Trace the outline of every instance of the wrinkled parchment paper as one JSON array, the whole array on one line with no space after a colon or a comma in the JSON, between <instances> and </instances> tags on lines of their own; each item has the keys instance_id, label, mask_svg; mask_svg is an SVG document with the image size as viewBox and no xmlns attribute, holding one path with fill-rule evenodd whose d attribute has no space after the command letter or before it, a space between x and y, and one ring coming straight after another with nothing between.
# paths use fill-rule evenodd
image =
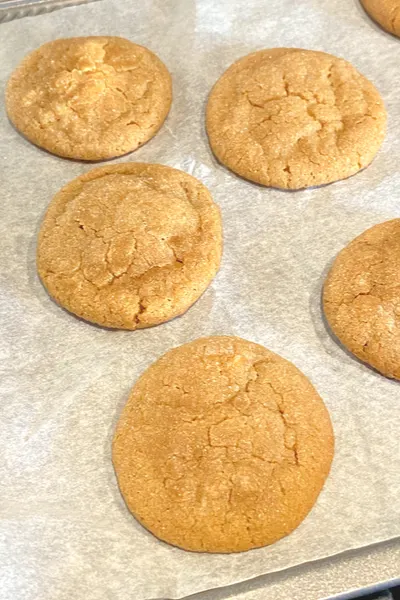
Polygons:
<instances>
[{"instance_id":1,"label":"wrinkled parchment paper","mask_svg":"<svg viewBox=\"0 0 400 600\"><path fill-rule=\"evenodd\" d=\"M35 268L36 235L44 212L54 193L72 178L90 169L92 165L64 160L41 151L22 138L9 124L1 101L0 132L1 396L0 473L1 499L0 600L141 600L153 598L177 598L198 591L228 584L394 537L400 533L399 383L387 379L352 358L329 335L321 317L320 292L327 269L337 252L355 236L374 224L399 215L400 163L400 41L382 32L368 19L355 0L146 0L106 0L0 25L0 59L1 95L8 76L26 53L48 40L64 36L102 34L123 35L154 50L165 62L175 78L173 108L162 131L142 149L120 160L159 162L191 172L208 186L223 212L225 249L221 271L207 292L186 315L160 327L135 332L111 331L92 326L63 311L51 301L38 280ZM143 529L129 513L119 493L110 458L110 444L115 424L133 383L144 369L169 348L207 334L235 334L262 344L292 361L310 378L330 409L336 434L336 454L331 475L314 510L296 532L273 546L237 555L192 554L164 544ZM214 161L204 130L204 107L211 85L234 60L254 50L277 45L316 48L347 58L376 84L385 99L389 114L389 131L382 150L370 168L348 180L319 189L291 193L270 190L239 179Z\"/></svg>"}]
</instances>

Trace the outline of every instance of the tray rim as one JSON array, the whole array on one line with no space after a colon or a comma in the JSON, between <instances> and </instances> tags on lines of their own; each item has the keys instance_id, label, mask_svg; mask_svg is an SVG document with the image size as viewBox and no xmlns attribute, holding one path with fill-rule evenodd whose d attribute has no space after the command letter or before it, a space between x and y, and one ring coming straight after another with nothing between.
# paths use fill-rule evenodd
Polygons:
<instances>
[{"instance_id":1,"label":"tray rim","mask_svg":"<svg viewBox=\"0 0 400 600\"><path fill-rule=\"evenodd\" d=\"M26 17L31 17L51 11L96 1L101 1L99 0L0 0L0 23Z\"/></svg>"}]
</instances>

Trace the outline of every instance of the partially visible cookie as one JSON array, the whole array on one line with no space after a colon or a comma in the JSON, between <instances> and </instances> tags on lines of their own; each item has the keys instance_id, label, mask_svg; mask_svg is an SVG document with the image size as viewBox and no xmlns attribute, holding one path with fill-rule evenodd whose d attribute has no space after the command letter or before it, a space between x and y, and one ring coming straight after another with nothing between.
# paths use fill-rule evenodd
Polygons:
<instances>
[{"instance_id":1,"label":"partially visible cookie","mask_svg":"<svg viewBox=\"0 0 400 600\"><path fill-rule=\"evenodd\" d=\"M147 49L122 38L97 36L61 39L46 43L28 55L11 75L6 92L6 107L10 119L17 129L36 145L62 157L86 160L98 160L112 158L132 151L155 135L168 114L172 97L172 87L170 74L159 58Z\"/></svg>"},{"instance_id":2,"label":"partially visible cookie","mask_svg":"<svg viewBox=\"0 0 400 600\"><path fill-rule=\"evenodd\" d=\"M120 489L129 509L144 526L162 540L188 550L207 552L238 552L273 543L296 528L312 508L328 475L333 455L334 440L329 414L322 400L307 378L291 363L261 346L236 337L221 336L200 339L167 352L145 372L135 385L118 423L113 442L113 461Z\"/></svg>"},{"instance_id":3,"label":"partially visible cookie","mask_svg":"<svg viewBox=\"0 0 400 600\"><path fill-rule=\"evenodd\" d=\"M207 106L206 124L211 148L220 162L242 177L267 186L288 189L298 189L325 184L349 177L368 165L372 161L384 139L386 123L386 113L382 99L374 86L349 63L326 53L290 48L280 48L256 52L238 60L225 72L212 89Z\"/></svg>"},{"instance_id":4,"label":"partially visible cookie","mask_svg":"<svg viewBox=\"0 0 400 600\"><path fill-rule=\"evenodd\" d=\"M400 37L400 0L361 0L361 2L368 14L387 31L395 35Z\"/></svg>"},{"instance_id":5,"label":"partially visible cookie","mask_svg":"<svg viewBox=\"0 0 400 600\"><path fill-rule=\"evenodd\" d=\"M84 319L107 327L133 329L156 325L184 313L202 294L218 271L222 249L222 234L220 213L206 187L193 177L181 171L166 166L135 163L124 163L95 169L73 180L58 192L50 204L40 230L37 251L38 272L50 295L62 306Z\"/></svg>"},{"instance_id":6,"label":"partially visible cookie","mask_svg":"<svg viewBox=\"0 0 400 600\"><path fill-rule=\"evenodd\" d=\"M361 360L367 363L388 377L400 379L400 219L395 219L377 225L369 229L356 238L339 253L329 273L324 286L323 301L325 314L332 330L346 348Z\"/></svg>"}]
</instances>

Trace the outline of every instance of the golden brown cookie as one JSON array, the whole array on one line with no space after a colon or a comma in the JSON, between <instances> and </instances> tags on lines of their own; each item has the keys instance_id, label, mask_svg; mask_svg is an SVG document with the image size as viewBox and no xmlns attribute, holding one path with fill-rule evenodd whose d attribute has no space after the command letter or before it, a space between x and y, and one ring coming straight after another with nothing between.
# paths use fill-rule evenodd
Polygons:
<instances>
[{"instance_id":1,"label":"golden brown cookie","mask_svg":"<svg viewBox=\"0 0 400 600\"><path fill-rule=\"evenodd\" d=\"M369 15L387 31L395 35L400 37L400 0L361 0L361 3Z\"/></svg>"},{"instance_id":2,"label":"golden brown cookie","mask_svg":"<svg viewBox=\"0 0 400 600\"><path fill-rule=\"evenodd\" d=\"M245 178L267 186L289 189L298 189L325 184L349 177L372 162L385 137L386 113L383 102L376 88L349 63L326 53L290 48L259 51L244 57L232 65L217 82L211 92L207 107L206 124L211 147L218 160L230 169Z\"/></svg>"},{"instance_id":3,"label":"golden brown cookie","mask_svg":"<svg viewBox=\"0 0 400 600\"><path fill-rule=\"evenodd\" d=\"M388 377L400 379L400 219L395 219L377 225L369 229L355 239L339 253L329 273L324 286L323 301L325 314L332 330L346 348L361 360L367 363Z\"/></svg>"},{"instance_id":4,"label":"golden brown cookie","mask_svg":"<svg viewBox=\"0 0 400 600\"><path fill-rule=\"evenodd\" d=\"M206 187L193 177L181 171L166 166L135 163L124 163L94 169L72 181L59 191L50 204L39 234L37 257L38 272L50 295L61 305L84 319L108 327L128 329L143 328L161 323L184 313L202 294L218 271L222 249L222 234L220 213Z\"/></svg>"},{"instance_id":5,"label":"golden brown cookie","mask_svg":"<svg viewBox=\"0 0 400 600\"><path fill-rule=\"evenodd\" d=\"M131 152L154 136L166 118L171 104L172 87L170 74L159 58L147 49L122 38L98 36L61 39L46 43L28 55L20 64L10 78L6 93L6 106L10 120L31 142L59 156L85 160L98 160L111 158Z\"/></svg>"},{"instance_id":6,"label":"golden brown cookie","mask_svg":"<svg viewBox=\"0 0 400 600\"><path fill-rule=\"evenodd\" d=\"M296 528L312 508L328 475L333 455L334 440L329 414L321 398L308 380L294 365L259 345L234 337L221 336L200 339L169 351L146 371L135 385L118 423L113 442L113 461L121 491L129 509L144 526L162 540L188 550L210 552L238 552L273 543Z\"/></svg>"}]
</instances>

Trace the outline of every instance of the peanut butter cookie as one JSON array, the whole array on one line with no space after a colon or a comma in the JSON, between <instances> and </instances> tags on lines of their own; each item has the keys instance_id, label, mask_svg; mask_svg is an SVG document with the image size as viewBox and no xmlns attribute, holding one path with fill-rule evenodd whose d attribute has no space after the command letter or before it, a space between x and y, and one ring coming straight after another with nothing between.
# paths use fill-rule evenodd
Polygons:
<instances>
[{"instance_id":1,"label":"peanut butter cookie","mask_svg":"<svg viewBox=\"0 0 400 600\"><path fill-rule=\"evenodd\" d=\"M244 57L232 65L217 82L211 92L207 107L206 124L211 148L220 162L242 177L267 186L288 189L298 189L325 184L349 177L368 165L372 161L384 139L386 123L386 113L383 102L376 88L348 62L325 53L298 49L279 48L259 51Z\"/></svg>"},{"instance_id":2,"label":"peanut butter cookie","mask_svg":"<svg viewBox=\"0 0 400 600\"><path fill-rule=\"evenodd\" d=\"M193 177L178 170L160 165L124 163L95 169L71 181L54 197L45 216L39 235L37 255L38 272L50 295L61 305L86 320L108 327L128 329L142 328L164 322L185 312L202 294L218 271L222 249L222 235L220 213L206 187Z\"/></svg>"},{"instance_id":3,"label":"peanut butter cookie","mask_svg":"<svg viewBox=\"0 0 400 600\"><path fill-rule=\"evenodd\" d=\"M328 475L333 455L334 440L329 414L321 398L308 380L294 365L259 345L234 337L221 336L200 339L167 352L145 372L135 385L118 423L113 442L113 461L121 491L129 509L144 526L162 540L188 550L208 552L238 552L273 543L296 528L312 508Z\"/></svg>"},{"instance_id":4,"label":"peanut butter cookie","mask_svg":"<svg viewBox=\"0 0 400 600\"><path fill-rule=\"evenodd\" d=\"M132 151L155 135L167 116L171 103L172 94L171 77L161 60L147 49L122 38L101 36L61 39L44 44L26 57L12 74L6 90L6 104L9 117L16 128L35 144L59 156L85 160L109 159Z\"/></svg>"},{"instance_id":5,"label":"peanut butter cookie","mask_svg":"<svg viewBox=\"0 0 400 600\"><path fill-rule=\"evenodd\" d=\"M388 377L400 379L400 219L395 219L377 225L369 229L355 239L339 253L329 273L324 286L323 301L325 314L332 330L346 348L361 360L367 363Z\"/></svg>"},{"instance_id":6,"label":"peanut butter cookie","mask_svg":"<svg viewBox=\"0 0 400 600\"><path fill-rule=\"evenodd\" d=\"M400 37L400 0L361 0L361 2L368 14L383 28L387 31L399 37Z\"/></svg>"}]
</instances>

